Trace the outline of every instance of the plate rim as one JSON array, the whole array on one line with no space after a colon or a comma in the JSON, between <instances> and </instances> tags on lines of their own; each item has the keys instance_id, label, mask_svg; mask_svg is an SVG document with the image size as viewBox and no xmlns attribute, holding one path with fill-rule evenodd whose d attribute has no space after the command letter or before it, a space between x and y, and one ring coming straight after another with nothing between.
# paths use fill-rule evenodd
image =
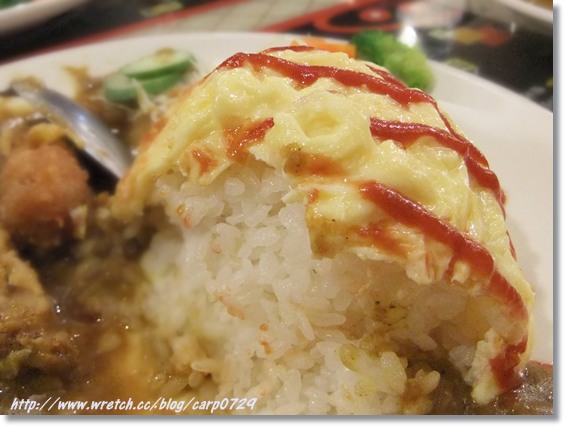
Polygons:
<instances>
[{"instance_id":1,"label":"plate rim","mask_svg":"<svg viewBox=\"0 0 565 427\"><path fill-rule=\"evenodd\" d=\"M64 56L70 53L103 47L110 47L114 44L133 43L141 43L145 40L160 42L183 39L184 38L193 39L201 37L206 38L246 39L255 38L262 39L268 37L284 39L289 41L293 38L302 38L305 34L295 33L258 32L237 31L217 32L196 31L188 33L183 33L152 35L144 35L115 39L100 40L88 43L73 45L54 50L42 52L0 64L0 72L5 69L15 67L38 61L42 61L48 57ZM543 107L534 101L500 84L456 67L435 60L427 59L428 63L434 68L439 70L443 73L449 74L472 82L493 92L497 92L520 101L527 103L542 114L546 113L553 117L553 112ZM88 0L69 0L73 1L90 1Z\"/></svg>"}]
</instances>

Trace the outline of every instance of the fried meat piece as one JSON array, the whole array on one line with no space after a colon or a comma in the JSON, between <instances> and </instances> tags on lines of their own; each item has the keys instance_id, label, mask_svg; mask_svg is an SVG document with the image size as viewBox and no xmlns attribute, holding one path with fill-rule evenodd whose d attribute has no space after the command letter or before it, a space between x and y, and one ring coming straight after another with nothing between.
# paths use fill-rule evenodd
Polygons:
<instances>
[{"instance_id":1,"label":"fried meat piece","mask_svg":"<svg viewBox=\"0 0 565 427\"><path fill-rule=\"evenodd\" d=\"M49 144L36 147L23 147L15 150L8 156L0 174L0 222L18 244L30 245L46 248L55 246L76 235L79 224L79 218L84 218L85 206L92 194L88 184L88 174L79 164L73 153L62 144Z\"/></svg>"}]
</instances>

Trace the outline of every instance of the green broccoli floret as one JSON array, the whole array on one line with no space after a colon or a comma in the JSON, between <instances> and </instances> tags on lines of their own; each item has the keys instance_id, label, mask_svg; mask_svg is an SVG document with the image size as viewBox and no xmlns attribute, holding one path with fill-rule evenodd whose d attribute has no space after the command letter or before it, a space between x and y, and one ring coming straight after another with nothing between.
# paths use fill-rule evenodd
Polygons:
<instances>
[{"instance_id":1,"label":"green broccoli floret","mask_svg":"<svg viewBox=\"0 0 565 427\"><path fill-rule=\"evenodd\" d=\"M434 82L434 76L430 68L427 63L426 57L423 52L416 47L411 47L404 44L398 40L391 34L380 31L363 31L351 37L350 42L356 46L358 58L375 63L384 67L410 87L418 88L424 91L428 91L432 89Z\"/></svg>"}]
</instances>

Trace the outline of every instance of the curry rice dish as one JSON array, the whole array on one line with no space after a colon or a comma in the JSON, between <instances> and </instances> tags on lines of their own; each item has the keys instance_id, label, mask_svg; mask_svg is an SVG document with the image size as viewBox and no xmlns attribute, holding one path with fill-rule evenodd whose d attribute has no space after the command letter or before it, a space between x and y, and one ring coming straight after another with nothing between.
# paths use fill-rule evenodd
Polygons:
<instances>
[{"instance_id":1,"label":"curry rice dish","mask_svg":"<svg viewBox=\"0 0 565 427\"><path fill-rule=\"evenodd\" d=\"M113 192L97 192L80 161L61 143L65 131L46 123L17 125L2 161L1 184L2 257L0 339L0 381L4 386L4 407L9 407L13 396L88 398L256 399L253 405L233 414L303 414L552 413L551 369L529 364L534 293L518 265L505 223L504 192L484 157L426 93L407 88L382 68L335 53L303 47L287 47L233 55L199 82L176 94L177 99L143 136L135 162ZM66 166L52 170L46 164L50 156Z\"/></svg>"}]
</instances>

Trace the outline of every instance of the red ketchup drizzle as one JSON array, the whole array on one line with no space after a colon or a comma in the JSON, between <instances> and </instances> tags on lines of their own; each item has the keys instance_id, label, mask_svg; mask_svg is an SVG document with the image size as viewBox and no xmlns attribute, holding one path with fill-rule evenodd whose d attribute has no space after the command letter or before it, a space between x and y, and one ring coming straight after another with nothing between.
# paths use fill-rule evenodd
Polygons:
<instances>
[{"instance_id":1,"label":"red ketchup drizzle","mask_svg":"<svg viewBox=\"0 0 565 427\"><path fill-rule=\"evenodd\" d=\"M244 161L247 155L247 151L250 146L264 139L265 136L268 130L274 126L274 120L272 117L257 122L231 129L226 129L225 132L228 148L228 156L237 161Z\"/></svg>"},{"instance_id":2,"label":"red ketchup drizzle","mask_svg":"<svg viewBox=\"0 0 565 427\"><path fill-rule=\"evenodd\" d=\"M514 287L497 271L492 257L486 248L463 234L449 223L438 218L418 203L407 198L396 191L382 184L372 181L360 185L359 190L365 199L370 201L384 211L395 220L407 225L418 229L431 238L440 242L451 248L455 259L467 262L479 275L487 279L486 291L509 305L516 314L523 318L527 318L527 310L520 296Z\"/></svg>"},{"instance_id":3,"label":"red ketchup drizzle","mask_svg":"<svg viewBox=\"0 0 565 427\"><path fill-rule=\"evenodd\" d=\"M388 71L371 66L368 66L373 72L377 74L382 78L390 83L401 87L405 87L405 84L400 80L395 77L390 73Z\"/></svg>"},{"instance_id":4,"label":"red ketchup drizzle","mask_svg":"<svg viewBox=\"0 0 565 427\"><path fill-rule=\"evenodd\" d=\"M424 125L371 120L371 129L373 136L395 140L404 145L412 144L419 136L428 135L457 152L463 157L470 172L479 184L493 191L502 205L504 197L495 174L489 170L487 161L477 148L455 131L432 97L419 90L409 88L386 72L373 67L371 68L379 77L351 70L297 63L265 54L285 50L308 51L314 48L306 46L291 46L271 49L260 54L237 53L222 63L217 69L229 69L242 67L248 64L256 71L267 68L293 80L303 87L312 85L321 78L329 78L349 87L365 88L374 93L388 96L404 107L415 101L433 105L448 130L444 131ZM528 312L519 294L496 268L492 257L485 247L464 235L450 224L435 216L421 205L407 198L385 185L371 181L360 185L359 190L363 196L399 222L421 230L424 234L446 245L452 249L454 255L447 273L451 274L456 260L465 261L481 276L488 280L484 292L502 301L522 320L527 320ZM515 377L514 368L526 346L527 337L520 344L507 346L504 352L491 360L491 367L500 386L504 389L514 386ZM242 132L230 133L230 156L237 157L250 144L260 139L274 125L271 118Z\"/></svg>"},{"instance_id":5,"label":"red ketchup drizzle","mask_svg":"<svg viewBox=\"0 0 565 427\"><path fill-rule=\"evenodd\" d=\"M204 175L217 166L217 163L211 155L204 150L200 149L196 149L191 152L192 156L198 163L200 167L200 175Z\"/></svg>"},{"instance_id":6,"label":"red ketchup drizzle","mask_svg":"<svg viewBox=\"0 0 565 427\"><path fill-rule=\"evenodd\" d=\"M274 47L266 49L261 53L267 54L270 53L274 53L282 51L291 50L297 52L313 51L318 50L314 47L305 45L293 45L289 46L286 46Z\"/></svg>"},{"instance_id":7,"label":"red ketchup drizzle","mask_svg":"<svg viewBox=\"0 0 565 427\"><path fill-rule=\"evenodd\" d=\"M363 238L371 240L373 244L383 249L392 255L405 258L408 256L407 251L395 236L390 233L390 229L387 224L383 225L379 223L373 223L356 230L357 234Z\"/></svg>"},{"instance_id":8,"label":"red ketchup drizzle","mask_svg":"<svg viewBox=\"0 0 565 427\"><path fill-rule=\"evenodd\" d=\"M329 78L349 87L365 87L373 93L387 95L402 105L407 105L412 102L419 102L436 103L430 96L419 90L407 88L378 77L356 71L327 66L319 66L297 63L280 58L264 54L240 53L235 54L220 65L217 69L239 68L249 63L256 71L264 68L268 68L295 81L302 86L310 86L321 78ZM295 50L300 47L289 47Z\"/></svg>"},{"instance_id":9,"label":"red ketchup drizzle","mask_svg":"<svg viewBox=\"0 0 565 427\"><path fill-rule=\"evenodd\" d=\"M434 99L427 94L419 90L409 88L384 70L373 67L369 68L380 77L356 71L327 66L320 66L297 63L263 53L239 53L234 54L220 65L218 69L238 68L248 64L258 71L264 68L268 68L280 74L290 78L302 86L309 86L315 83L319 78L327 78L332 79L348 87L363 87L376 94L387 95L400 104L406 106L413 102L424 102L433 105L447 128L447 132L438 131L434 133L429 126L418 128L418 124L412 124L413 128L394 129L394 121L388 130L397 134L404 134L405 139L412 137L419 132L425 132L436 138L441 142L453 148L457 147L458 151L465 159L468 169L480 185L493 190L502 207L504 203L504 195L501 189L496 176L488 167L488 163L482 154L468 140L457 134L445 116L439 109ZM292 50L297 52L314 50L310 46L289 46L270 49L264 52L275 52L285 50ZM372 124L372 128L377 126Z\"/></svg>"},{"instance_id":10,"label":"red ketchup drizzle","mask_svg":"<svg viewBox=\"0 0 565 427\"><path fill-rule=\"evenodd\" d=\"M452 249L453 255L449 270L452 270L455 260L465 261L480 275L488 280L484 291L508 305L511 311L523 320L528 320L528 312L520 295L496 268L492 257L486 248L464 235L450 224L438 218L417 203L407 198L390 188L374 181L370 181L360 185L359 190L363 197L377 206L397 221L420 230L426 235L446 245ZM516 385L517 378L514 369L519 362L519 355L526 349L527 337L518 345L508 345L504 352L490 361L491 369L501 389L508 390Z\"/></svg>"},{"instance_id":11,"label":"red ketchup drizzle","mask_svg":"<svg viewBox=\"0 0 565 427\"><path fill-rule=\"evenodd\" d=\"M373 67L368 67L380 77L356 71L327 66L321 66L301 64L272 56L265 53L287 50L298 52L316 50L307 46L289 46L268 49L262 53L237 53L220 64L217 69L240 68L249 63L256 70L263 68L269 68L283 75L292 79L303 86L309 86L321 78L329 78L349 87L366 87L370 92L389 96L401 105L406 106L413 102L424 102L433 105L449 131L455 133L450 123L439 109L434 99L429 95L417 89L408 88L400 81L384 70Z\"/></svg>"},{"instance_id":12,"label":"red ketchup drizzle","mask_svg":"<svg viewBox=\"0 0 565 427\"><path fill-rule=\"evenodd\" d=\"M422 136L427 136L431 137L444 146L457 152L464 160L469 172L480 186L490 189L494 194L504 212L504 206L505 196L500 186L499 181L495 173L488 168L488 162L481 152L469 141L459 136L446 131L422 124L380 120L376 118L371 118L370 126L372 135L381 139L391 139L405 147L409 146Z\"/></svg>"},{"instance_id":13,"label":"red ketchup drizzle","mask_svg":"<svg viewBox=\"0 0 565 427\"><path fill-rule=\"evenodd\" d=\"M527 344L527 338L517 345L509 345L499 354L495 358L490 360L490 365L494 375L500 388L505 391L513 389L517 387L521 384L521 379L519 374L513 369L520 363L520 355L526 350Z\"/></svg>"}]
</instances>

